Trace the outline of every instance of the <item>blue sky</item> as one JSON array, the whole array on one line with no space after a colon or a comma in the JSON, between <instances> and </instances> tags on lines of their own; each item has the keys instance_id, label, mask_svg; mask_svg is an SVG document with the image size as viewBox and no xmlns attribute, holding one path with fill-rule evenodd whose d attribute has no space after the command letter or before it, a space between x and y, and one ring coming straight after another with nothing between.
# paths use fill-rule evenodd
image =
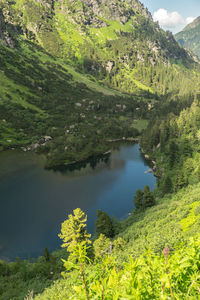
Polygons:
<instances>
[{"instance_id":1,"label":"blue sky","mask_svg":"<svg viewBox=\"0 0 200 300\"><path fill-rule=\"evenodd\" d=\"M175 33L181 30L190 22L196 17L200 16L200 0L141 0L145 7L147 7L154 17L155 20L158 21L163 29L169 30Z\"/></svg>"}]
</instances>

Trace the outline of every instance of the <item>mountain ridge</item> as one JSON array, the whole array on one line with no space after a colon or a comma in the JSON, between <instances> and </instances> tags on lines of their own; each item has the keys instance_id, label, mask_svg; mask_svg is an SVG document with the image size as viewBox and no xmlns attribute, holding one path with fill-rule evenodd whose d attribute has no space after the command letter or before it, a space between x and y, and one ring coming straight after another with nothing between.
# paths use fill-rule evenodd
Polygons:
<instances>
[{"instance_id":1,"label":"mountain ridge","mask_svg":"<svg viewBox=\"0 0 200 300\"><path fill-rule=\"evenodd\" d=\"M200 37L199 39L200 31L200 17L197 17L193 22L189 24L180 32L175 35L175 38L179 44L185 48L190 49L195 54L199 57L200 57Z\"/></svg>"},{"instance_id":2,"label":"mountain ridge","mask_svg":"<svg viewBox=\"0 0 200 300\"><path fill-rule=\"evenodd\" d=\"M186 25L182 31L186 31L194 28L200 24L200 16L196 18L195 19L191 24L190 22L187 26Z\"/></svg>"},{"instance_id":3,"label":"mountain ridge","mask_svg":"<svg viewBox=\"0 0 200 300\"><path fill-rule=\"evenodd\" d=\"M74 66L81 72L89 73L106 85L119 90L130 93L137 91L138 87L138 81L144 85L148 86L152 85L152 79L155 82L153 90L159 93L163 91L157 79L160 75L156 69L152 72L150 80L140 73L143 69L161 65L166 67L181 64L187 68L193 68L195 63L193 55L178 46L173 36L170 32L164 32L153 20L151 15L145 7L138 0L131 0L127 2L110 0L109 1L79 0L73 1L68 0L60 1L41 0L35 1L30 0L22 1L18 0L14 2L3 0L1 6L7 26L14 26L24 38L37 43L46 51L52 55L63 59L69 64ZM127 79L127 75L132 84L123 86Z\"/></svg>"}]
</instances>

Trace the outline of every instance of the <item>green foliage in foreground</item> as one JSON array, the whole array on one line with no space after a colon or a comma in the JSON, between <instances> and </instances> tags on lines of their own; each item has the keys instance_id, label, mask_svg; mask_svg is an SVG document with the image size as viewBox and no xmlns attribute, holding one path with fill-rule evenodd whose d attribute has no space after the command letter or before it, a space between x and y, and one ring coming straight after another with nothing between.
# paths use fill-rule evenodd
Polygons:
<instances>
[{"instance_id":1,"label":"green foliage in foreground","mask_svg":"<svg viewBox=\"0 0 200 300\"><path fill-rule=\"evenodd\" d=\"M89 251L84 254L89 258L84 263L84 274L90 299L102 299L102 274L106 274L104 279L106 299L198 299L197 284L199 287L199 265L200 237L193 241L189 242L190 236L196 236L200 229L200 183L188 187L174 194L167 195L163 198L156 200L156 205L145 210L136 210L132 212L131 216L120 224L120 234L112 241L101 235L93 244ZM61 258L67 260L67 253L62 251L52 255L57 258L54 271L51 261L47 261L48 256L45 250L45 257L39 259L38 263L33 264L28 262L12 263L1 262L0 267L0 300L6 300L14 299L19 300L28 295L28 291L33 292L36 300L59 299L86 299L79 267L74 260L64 265L72 268L65 273L64 278L59 277L63 270ZM76 249L82 242L83 234L88 239L85 231L78 233L78 243L73 243ZM170 250L168 261L169 265L165 265L165 258L162 253L167 246ZM168 279L170 281L174 297L172 297ZM69 231L65 231L63 235L68 235ZM74 230L80 228L79 224ZM111 257L107 254L113 253Z\"/></svg>"},{"instance_id":2,"label":"green foliage in foreground","mask_svg":"<svg viewBox=\"0 0 200 300\"><path fill-rule=\"evenodd\" d=\"M63 270L63 265L60 257L67 258L68 254L64 251L59 250L49 255L47 248L44 252L44 256L42 256L35 260L22 260L18 259L14 262L0 261L0 300L22 300L29 294L31 295L33 290L34 295L43 292L44 288L52 285L54 281L59 279Z\"/></svg>"},{"instance_id":3,"label":"green foliage in foreground","mask_svg":"<svg viewBox=\"0 0 200 300\"><path fill-rule=\"evenodd\" d=\"M131 255L127 262L120 263L115 256L116 252L102 251L102 248L110 248L109 240L101 235L99 239L94 244L96 257L93 260L88 254L88 247L84 241L77 244L73 249L73 254L76 260L63 261L67 272L63 274L64 279L57 282L50 288L46 290L43 294L36 297L37 300L58 299L125 299L197 299L199 295L200 285L200 237L193 238L186 245L182 244L172 251L167 247L163 248L163 253L156 255L150 249L146 251L135 260ZM116 253L119 255L125 250L118 248Z\"/></svg>"},{"instance_id":4,"label":"green foliage in foreground","mask_svg":"<svg viewBox=\"0 0 200 300\"><path fill-rule=\"evenodd\" d=\"M130 259L129 262L119 267L114 257L106 256L101 262L96 262L93 266L87 265L86 276L87 283L88 299L177 299L198 299L199 295L200 277L199 268L200 250L200 238L192 240L187 247L182 247L174 253L170 253L168 248L165 249L163 255L157 256L148 251L136 260ZM64 300L65 299L86 299L85 294L78 271L74 271L67 275L66 278L58 282L51 288L46 290L43 295L36 297L37 300L56 299Z\"/></svg>"}]
</instances>

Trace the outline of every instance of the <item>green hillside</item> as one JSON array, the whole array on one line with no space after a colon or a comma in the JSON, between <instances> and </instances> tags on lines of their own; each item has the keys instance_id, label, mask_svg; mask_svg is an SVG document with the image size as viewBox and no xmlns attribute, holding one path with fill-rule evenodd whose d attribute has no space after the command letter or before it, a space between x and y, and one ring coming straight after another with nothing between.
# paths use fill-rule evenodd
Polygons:
<instances>
[{"instance_id":1,"label":"green hillside","mask_svg":"<svg viewBox=\"0 0 200 300\"><path fill-rule=\"evenodd\" d=\"M46 168L64 170L72 164L79 166L90 158L100 156L116 146L111 140L133 141L139 139L142 152L147 156L157 178L157 186L153 192L147 187L142 191L137 192L137 197L133 201L133 211L127 219L120 222L112 219L105 213L101 213L98 229L92 239L86 230L86 218L79 209L63 223L62 236L65 249L51 253L45 248L43 256L36 259L23 260L18 259L14 262L0 261L0 300L35 300L101 299L105 300L152 299L200 299L200 268L199 261L200 239L198 233L200 229L200 76L199 60L178 44L171 33L163 31L152 19L151 15L138 0L123 1L109 0L35 0L1 0L0 5L0 151L19 148L23 151L33 151L46 155ZM189 25L182 34L191 36L199 27ZM101 234L106 232L111 232L106 236Z\"/></svg>"},{"instance_id":2,"label":"green hillside","mask_svg":"<svg viewBox=\"0 0 200 300\"><path fill-rule=\"evenodd\" d=\"M188 25L180 32L175 35L175 39L185 48L192 50L194 54L196 54L199 58L200 56L200 17L197 17L192 23Z\"/></svg>"},{"instance_id":3,"label":"green hillside","mask_svg":"<svg viewBox=\"0 0 200 300\"><path fill-rule=\"evenodd\" d=\"M194 91L199 89L199 66L185 50L181 48L170 33L165 33L152 19L150 14L138 0L127 2L111 0L107 3L95 1L47 1L18 0L14 1L2 0L0 4L0 58L1 62L0 69L1 90L0 103L0 150L21 147L25 151L33 150L41 153L45 153L47 158L46 167L55 168L77 162L81 162L95 155L101 154L110 150L111 145L107 140L137 137L138 131L131 125L141 119L148 119L150 114L149 107L153 108L155 104L167 98L176 97L180 98L190 96Z\"/></svg>"},{"instance_id":4,"label":"green hillside","mask_svg":"<svg viewBox=\"0 0 200 300\"><path fill-rule=\"evenodd\" d=\"M196 184L178 192L158 199L156 205L143 211L133 211L131 216L120 224L120 233L112 242L113 248L111 256L105 254L95 259L89 254L90 261L83 262L87 284L89 299L102 299L102 287L104 286L105 299L198 299L199 275L199 246L200 206L199 202L200 184ZM69 270L62 269L61 257L67 259L65 250L54 252L49 258L45 256L41 257L34 263L26 261L19 261L8 264L1 262L0 267L1 299L23 299L26 295L28 299L44 300L51 299L86 299L84 288L78 264L69 264ZM106 253L111 240L104 238L100 245L101 253ZM35 295L49 285L41 295ZM166 256L162 252L167 249L167 265ZM59 276L61 270L63 277Z\"/></svg>"},{"instance_id":5,"label":"green hillside","mask_svg":"<svg viewBox=\"0 0 200 300\"><path fill-rule=\"evenodd\" d=\"M128 2L110 0L106 2L102 1L92 1L81 0L72 1L68 0L62 1L52 1L48 0L38 1L29 0L23 1L18 0L14 1L3 0L1 3L3 15L7 23L17 27L19 32L27 39L42 46L47 52L54 56L63 58L68 64L72 65L81 70L93 75L100 81L119 90L131 93L137 93L144 89L153 92L162 93L171 92L178 89L178 80L175 85L175 80L171 80L171 77L176 78L182 74L182 67L186 66L185 74L187 68L191 68L193 64L193 58L176 43L171 33L165 32L159 28L158 24L154 23L150 14L138 0L132 0ZM11 38L6 37L11 33L8 27L8 33L4 35L8 44ZM186 84L191 86L191 80ZM184 79L189 77L186 73ZM165 78L162 77L165 72Z\"/></svg>"},{"instance_id":6,"label":"green hillside","mask_svg":"<svg viewBox=\"0 0 200 300\"><path fill-rule=\"evenodd\" d=\"M60 164L86 158L90 155L101 153L107 151L109 146L106 143L106 139L120 137L137 136L137 130L127 130L127 123L132 124L132 117L134 109L137 105L137 97L133 98L123 95L116 91L100 85L96 80L85 75L76 72L72 67L68 67L65 63L50 56L41 49L23 39L19 42L18 49L11 49L1 45L1 70L0 77L1 83L0 90L1 94L0 99L0 122L1 150L10 148L23 147L24 151L34 149L44 153L48 153L48 159L50 166L53 159L52 165ZM74 153L74 149L77 150L77 143L79 146L79 151L78 157ZM126 121L120 121L120 115L127 116ZM110 122L114 121L112 131L109 130ZM98 136L95 134L98 130ZM93 144L96 144L96 150ZM139 111L137 116L140 117ZM81 137L85 134L85 138Z\"/></svg>"},{"instance_id":7,"label":"green hillside","mask_svg":"<svg viewBox=\"0 0 200 300\"><path fill-rule=\"evenodd\" d=\"M179 192L158 200L156 206L143 211L134 211L130 217L121 224L121 233L112 242L113 248L111 257L106 254L92 258L90 253L88 261L81 257L87 284L87 290L89 299L102 299L104 293L104 299L198 299L199 292L198 287L200 283L199 274L199 237L198 235L200 223L200 207L199 201L200 185L198 184ZM79 263L64 263L69 267L68 271L62 273L63 277L53 282L52 286L48 288L40 295L33 298L37 300L58 299L86 299L83 283L79 269ZM43 257L43 271L39 268L42 263L42 257L39 263L35 264L35 269L38 270L41 283L38 287L36 278L31 279L27 279L28 286L26 290L31 289L36 292L46 285L50 284L44 276L46 266L46 271L55 268L51 263L45 263ZM111 242L109 239L101 237L100 249L101 253L106 253ZM30 266L21 263L21 269L18 267L22 274L27 271L27 276L34 276ZM9 290L14 292L18 289L11 286L11 282L5 285ZM5 292L2 297L7 300ZM163 254L164 248L167 254ZM191 236L196 237L191 240ZM123 237L120 241L118 237ZM20 283L23 281L18 279Z\"/></svg>"}]
</instances>

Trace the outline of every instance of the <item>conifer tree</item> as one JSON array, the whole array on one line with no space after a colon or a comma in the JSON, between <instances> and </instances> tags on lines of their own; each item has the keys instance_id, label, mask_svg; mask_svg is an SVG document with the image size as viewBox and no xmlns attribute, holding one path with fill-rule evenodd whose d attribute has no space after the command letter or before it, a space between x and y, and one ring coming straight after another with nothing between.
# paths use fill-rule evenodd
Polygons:
<instances>
[{"instance_id":1,"label":"conifer tree","mask_svg":"<svg viewBox=\"0 0 200 300\"><path fill-rule=\"evenodd\" d=\"M154 205L155 204L155 200L153 194L150 190L149 186L147 184L144 188L144 196L143 194L144 207L150 207Z\"/></svg>"},{"instance_id":2,"label":"conifer tree","mask_svg":"<svg viewBox=\"0 0 200 300\"><path fill-rule=\"evenodd\" d=\"M86 245L91 244L90 238L92 234L88 234L87 231L86 227L87 217L84 212L82 212L80 208L78 208L73 211L74 215L70 214L68 217L68 219L63 222L61 226L61 234L59 234L59 236L63 241L62 247L67 249L68 252L74 252L78 245L82 243L82 244Z\"/></svg>"},{"instance_id":3,"label":"conifer tree","mask_svg":"<svg viewBox=\"0 0 200 300\"><path fill-rule=\"evenodd\" d=\"M162 189L163 195L167 194L172 192L173 188L173 185L171 180L169 176L167 176L164 181Z\"/></svg>"},{"instance_id":4,"label":"conifer tree","mask_svg":"<svg viewBox=\"0 0 200 300\"><path fill-rule=\"evenodd\" d=\"M114 229L113 225L112 220L109 215L105 212L103 212L100 210L98 210L97 213L97 219L95 223L95 230L97 234L104 234L106 237L111 238L114 236Z\"/></svg>"},{"instance_id":5,"label":"conifer tree","mask_svg":"<svg viewBox=\"0 0 200 300\"><path fill-rule=\"evenodd\" d=\"M136 192L136 194L134 198L134 204L137 210L138 209L139 209L143 207L143 196L144 194L142 190L140 189L139 188Z\"/></svg>"},{"instance_id":6,"label":"conifer tree","mask_svg":"<svg viewBox=\"0 0 200 300\"><path fill-rule=\"evenodd\" d=\"M50 253L47 247L44 249L43 256L46 262L49 262L50 260Z\"/></svg>"},{"instance_id":7,"label":"conifer tree","mask_svg":"<svg viewBox=\"0 0 200 300\"><path fill-rule=\"evenodd\" d=\"M188 184L188 181L183 172L184 171L180 171L180 172L177 176L175 183L175 190L177 191L182 188Z\"/></svg>"},{"instance_id":8,"label":"conifer tree","mask_svg":"<svg viewBox=\"0 0 200 300\"><path fill-rule=\"evenodd\" d=\"M86 225L87 217L83 211L79 207L73 211L74 215L70 214L67 220L64 221L61 226L61 234L58 235L63 241L62 247L67 249L69 253L70 251L70 255L67 260L69 261L63 260L65 268L70 271L72 268L79 269L84 289L85 295L87 300L89 300L89 296L88 287L85 270L87 263L91 262L88 256L88 245L91 244L90 239L91 235L87 233Z\"/></svg>"},{"instance_id":9,"label":"conifer tree","mask_svg":"<svg viewBox=\"0 0 200 300\"><path fill-rule=\"evenodd\" d=\"M169 164L171 169L173 167L175 162L177 162L178 158L178 147L174 141L171 141L169 145Z\"/></svg>"}]
</instances>

